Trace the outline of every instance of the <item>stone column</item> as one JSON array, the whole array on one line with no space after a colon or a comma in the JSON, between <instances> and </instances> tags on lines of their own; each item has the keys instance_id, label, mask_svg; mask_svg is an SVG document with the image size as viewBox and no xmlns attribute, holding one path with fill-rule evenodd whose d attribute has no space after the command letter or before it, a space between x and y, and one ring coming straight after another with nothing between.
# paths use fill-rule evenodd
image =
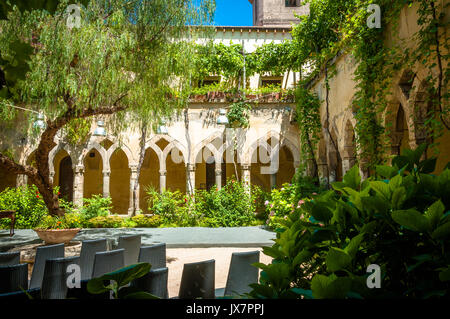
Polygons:
<instances>
[{"instance_id":1,"label":"stone column","mask_svg":"<svg viewBox=\"0 0 450 319\"><path fill-rule=\"evenodd\" d=\"M53 171L54 172L50 172L49 175L50 182L53 186L54 182L54 178L55 172Z\"/></svg>"},{"instance_id":2,"label":"stone column","mask_svg":"<svg viewBox=\"0 0 450 319\"><path fill-rule=\"evenodd\" d=\"M161 170L159 171L160 175L160 193L162 193L166 188L166 180L167 170Z\"/></svg>"},{"instance_id":3,"label":"stone column","mask_svg":"<svg viewBox=\"0 0 450 319\"><path fill-rule=\"evenodd\" d=\"M28 180L28 176L22 174L18 174L16 178L16 187L19 187L27 185Z\"/></svg>"},{"instance_id":4,"label":"stone column","mask_svg":"<svg viewBox=\"0 0 450 319\"><path fill-rule=\"evenodd\" d=\"M243 164L241 166L241 179L244 183L246 188L246 190L250 195L251 189L251 165Z\"/></svg>"},{"instance_id":5,"label":"stone column","mask_svg":"<svg viewBox=\"0 0 450 319\"><path fill-rule=\"evenodd\" d=\"M103 197L106 198L110 196L110 177L111 171L103 171Z\"/></svg>"},{"instance_id":6,"label":"stone column","mask_svg":"<svg viewBox=\"0 0 450 319\"><path fill-rule=\"evenodd\" d=\"M327 163L319 162L318 165L318 172L319 178L322 183L328 184L328 167Z\"/></svg>"},{"instance_id":7,"label":"stone column","mask_svg":"<svg viewBox=\"0 0 450 319\"><path fill-rule=\"evenodd\" d=\"M272 189L276 188L277 184L277 174L275 173L276 174L271 174L270 177L270 185L271 189Z\"/></svg>"},{"instance_id":8,"label":"stone column","mask_svg":"<svg viewBox=\"0 0 450 319\"><path fill-rule=\"evenodd\" d=\"M223 170L215 168L215 182L218 189L220 190L222 185L222 171Z\"/></svg>"},{"instance_id":9,"label":"stone column","mask_svg":"<svg viewBox=\"0 0 450 319\"><path fill-rule=\"evenodd\" d=\"M76 165L74 169L74 175L73 196L73 200L74 206L78 207L82 207L83 206L84 186L84 166L80 165Z\"/></svg>"},{"instance_id":10,"label":"stone column","mask_svg":"<svg viewBox=\"0 0 450 319\"><path fill-rule=\"evenodd\" d=\"M300 161L295 161L294 164L295 172L297 175L300 165Z\"/></svg>"},{"instance_id":11,"label":"stone column","mask_svg":"<svg viewBox=\"0 0 450 319\"><path fill-rule=\"evenodd\" d=\"M351 161L352 159L348 157L347 157L342 160L342 172L344 177L346 173L350 170L352 165L351 166Z\"/></svg>"},{"instance_id":12,"label":"stone column","mask_svg":"<svg viewBox=\"0 0 450 319\"><path fill-rule=\"evenodd\" d=\"M195 172L196 168L195 164L188 164L186 167L186 187L187 193L192 194L196 193L195 192Z\"/></svg>"},{"instance_id":13,"label":"stone column","mask_svg":"<svg viewBox=\"0 0 450 319\"><path fill-rule=\"evenodd\" d=\"M137 165L130 165L131 172L130 177L130 194L129 207L128 214L130 217L133 211L134 204L133 197L133 192L134 186L137 182L138 184L137 175ZM139 207L139 184L137 188L136 201L136 206Z\"/></svg>"}]
</instances>

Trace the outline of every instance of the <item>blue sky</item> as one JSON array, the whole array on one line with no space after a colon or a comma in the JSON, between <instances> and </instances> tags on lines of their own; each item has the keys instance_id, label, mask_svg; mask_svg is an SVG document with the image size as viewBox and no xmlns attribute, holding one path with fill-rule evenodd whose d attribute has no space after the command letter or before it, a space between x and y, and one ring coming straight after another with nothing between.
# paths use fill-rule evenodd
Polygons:
<instances>
[{"instance_id":1,"label":"blue sky","mask_svg":"<svg viewBox=\"0 0 450 319\"><path fill-rule=\"evenodd\" d=\"M253 26L252 7L248 0L216 0L216 11L215 16L214 25L223 26Z\"/></svg>"}]
</instances>

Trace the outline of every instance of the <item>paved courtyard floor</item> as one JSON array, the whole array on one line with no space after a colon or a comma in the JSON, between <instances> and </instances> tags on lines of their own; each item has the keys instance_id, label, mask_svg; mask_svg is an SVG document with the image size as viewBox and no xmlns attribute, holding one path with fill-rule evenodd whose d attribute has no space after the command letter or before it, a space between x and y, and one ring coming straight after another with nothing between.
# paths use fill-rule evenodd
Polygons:
<instances>
[{"instance_id":1,"label":"paved courtyard floor","mask_svg":"<svg viewBox=\"0 0 450 319\"><path fill-rule=\"evenodd\" d=\"M80 241L87 239L106 238L110 240L113 245L117 244L118 237L122 235L140 234L142 245L149 245L157 243L167 243L167 265L169 269L168 288L170 298L178 295L183 267L185 263L197 262L211 259L215 259L215 288L225 288L232 252L238 252L260 250L260 262L267 264L271 262L272 258L262 253L262 246L272 246L276 234L259 226L254 227L217 228L202 228L198 227L180 228L155 228L117 229L83 229L65 249L65 257L79 255L81 246ZM30 263L29 274L31 273L34 256L37 247L44 244L33 230L16 230L14 237L9 237L9 230L0 230L0 251L6 251L21 250L21 262Z\"/></svg>"}]
</instances>

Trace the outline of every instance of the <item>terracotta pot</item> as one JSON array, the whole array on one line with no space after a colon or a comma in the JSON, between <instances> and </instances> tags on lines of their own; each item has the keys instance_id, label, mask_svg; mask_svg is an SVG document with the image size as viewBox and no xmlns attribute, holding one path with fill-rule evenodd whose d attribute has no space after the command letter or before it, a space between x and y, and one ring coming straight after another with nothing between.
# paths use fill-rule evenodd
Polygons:
<instances>
[{"instance_id":1,"label":"terracotta pot","mask_svg":"<svg viewBox=\"0 0 450 319\"><path fill-rule=\"evenodd\" d=\"M71 229L58 229L42 230L34 229L34 230L41 239L47 244L54 244L67 243L71 241L81 229L79 228L75 228Z\"/></svg>"}]
</instances>

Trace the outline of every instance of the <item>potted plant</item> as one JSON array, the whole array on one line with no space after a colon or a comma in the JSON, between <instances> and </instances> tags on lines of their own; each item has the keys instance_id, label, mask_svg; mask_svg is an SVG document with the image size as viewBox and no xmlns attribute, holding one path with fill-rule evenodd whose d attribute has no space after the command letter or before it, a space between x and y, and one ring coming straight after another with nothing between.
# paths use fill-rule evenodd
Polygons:
<instances>
[{"instance_id":1,"label":"potted plant","mask_svg":"<svg viewBox=\"0 0 450 319\"><path fill-rule=\"evenodd\" d=\"M43 219L34 230L37 234L46 244L50 244L69 243L76 235L81 229L81 218L78 214L72 213L68 213L62 217L46 215Z\"/></svg>"}]
</instances>

